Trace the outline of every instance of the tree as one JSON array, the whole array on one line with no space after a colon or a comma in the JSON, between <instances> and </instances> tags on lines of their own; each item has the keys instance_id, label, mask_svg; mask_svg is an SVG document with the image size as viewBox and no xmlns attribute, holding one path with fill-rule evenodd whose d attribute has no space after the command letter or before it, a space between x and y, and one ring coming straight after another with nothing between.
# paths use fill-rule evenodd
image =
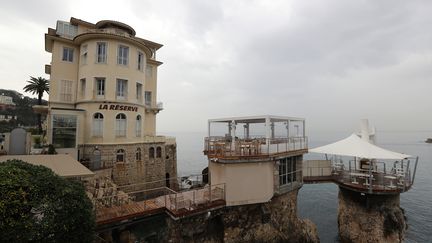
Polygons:
<instances>
[{"instance_id":1,"label":"tree","mask_svg":"<svg viewBox=\"0 0 432 243\"><path fill-rule=\"evenodd\" d=\"M47 79L40 77L37 78L30 76L30 80L26 81L29 83L24 87L24 91L30 93L34 95L35 93L38 97L38 105L42 105L42 98L45 91L48 95L49 93L49 82ZM39 133L42 133L42 128L41 115L37 113L38 121L38 125Z\"/></svg>"},{"instance_id":2,"label":"tree","mask_svg":"<svg viewBox=\"0 0 432 243\"><path fill-rule=\"evenodd\" d=\"M78 182L67 180L56 175L49 169L43 166L37 166L29 164L20 160L9 160L0 164L0 241L5 242L93 242L95 223L95 218L91 201L86 195L83 185Z\"/></svg>"}]
</instances>

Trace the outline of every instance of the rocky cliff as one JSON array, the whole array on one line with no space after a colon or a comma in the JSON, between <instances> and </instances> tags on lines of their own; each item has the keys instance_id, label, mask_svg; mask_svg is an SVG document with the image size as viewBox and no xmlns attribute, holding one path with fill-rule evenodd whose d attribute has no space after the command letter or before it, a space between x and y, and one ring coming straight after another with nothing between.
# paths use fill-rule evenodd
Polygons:
<instances>
[{"instance_id":1,"label":"rocky cliff","mask_svg":"<svg viewBox=\"0 0 432 243\"><path fill-rule=\"evenodd\" d=\"M164 240L167 242L306 242L319 242L316 226L309 220L302 220L297 217L297 195L298 189L289 193L274 197L269 203L229 207L223 208L201 215L190 217L175 221L168 218L168 225Z\"/></svg>"},{"instance_id":2,"label":"rocky cliff","mask_svg":"<svg viewBox=\"0 0 432 243\"><path fill-rule=\"evenodd\" d=\"M366 195L340 188L339 195L338 221L340 241L345 242L403 242L405 232L407 228L406 219L404 211L400 206L400 201L399 194L395 195Z\"/></svg>"}]
</instances>

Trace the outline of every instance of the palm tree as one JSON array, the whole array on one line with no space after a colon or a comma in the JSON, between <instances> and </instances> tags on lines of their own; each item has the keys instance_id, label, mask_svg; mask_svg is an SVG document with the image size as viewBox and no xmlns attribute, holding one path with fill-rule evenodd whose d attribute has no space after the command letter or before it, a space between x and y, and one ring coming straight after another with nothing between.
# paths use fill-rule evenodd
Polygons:
<instances>
[{"instance_id":1,"label":"palm tree","mask_svg":"<svg viewBox=\"0 0 432 243\"><path fill-rule=\"evenodd\" d=\"M38 97L38 105L42 105L42 97L45 91L48 95L49 93L49 82L47 79L40 77L37 78L30 76L30 80L26 81L29 83L24 87L24 91L30 93L34 95L35 93ZM39 133L42 133L42 131L41 114L37 114L38 120L38 125Z\"/></svg>"}]
</instances>

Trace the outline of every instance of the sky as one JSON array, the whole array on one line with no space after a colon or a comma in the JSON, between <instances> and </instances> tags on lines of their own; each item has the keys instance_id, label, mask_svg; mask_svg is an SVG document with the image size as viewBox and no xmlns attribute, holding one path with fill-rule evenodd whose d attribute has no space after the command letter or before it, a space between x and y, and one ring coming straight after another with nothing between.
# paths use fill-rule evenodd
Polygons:
<instances>
[{"instance_id":1,"label":"sky","mask_svg":"<svg viewBox=\"0 0 432 243\"><path fill-rule=\"evenodd\" d=\"M69 21L71 16L94 23L104 19L121 21L133 27L138 36L165 45L157 52L157 59L163 62L158 71L158 101L163 102L165 109L158 114L157 126L159 132L174 132L205 131L209 118L271 114L306 118L307 131L349 131L358 130L359 120L365 118L379 130L398 131L432 131L432 1L372 0L347 1L343 0L295 0L291 1L273 0L206 0L114 1L110 0L96 1L87 0L61 1L52 0L28 1L3 1L0 10L0 87L21 92L30 76L50 77L44 73L44 65L50 63L50 54L44 51L44 35L49 27L55 28L57 20Z\"/></svg>"}]
</instances>

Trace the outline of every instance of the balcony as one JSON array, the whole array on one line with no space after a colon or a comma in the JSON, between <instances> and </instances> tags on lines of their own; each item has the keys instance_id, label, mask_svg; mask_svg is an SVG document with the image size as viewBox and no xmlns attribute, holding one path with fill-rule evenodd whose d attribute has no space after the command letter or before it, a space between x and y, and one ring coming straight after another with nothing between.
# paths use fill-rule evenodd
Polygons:
<instances>
[{"instance_id":1,"label":"balcony","mask_svg":"<svg viewBox=\"0 0 432 243\"><path fill-rule=\"evenodd\" d=\"M280 116L273 116L267 115L265 116L233 117L228 118L212 119L208 122L208 136L204 142L204 153L210 159L242 160L249 159L261 159L265 157L273 157L289 153L293 155L301 154L307 152L308 144L305 134L305 120L301 118L296 118ZM214 136L221 133L225 136Z\"/></svg>"},{"instance_id":2,"label":"balcony","mask_svg":"<svg viewBox=\"0 0 432 243\"><path fill-rule=\"evenodd\" d=\"M275 156L286 153L302 150L307 150L308 146L307 137L303 137L275 138L271 139L261 138L235 139L233 141L228 137L207 137L205 140L204 154L210 158L233 159L243 158L246 159Z\"/></svg>"},{"instance_id":3,"label":"balcony","mask_svg":"<svg viewBox=\"0 0 432 243\"><path fill-rule=\"evenodd\" d=\"M155 114L159 113L162 109L163 111L163 104L162 102L158 102L155 106L150 104L146 102L145 105L145 109L147 113L152 112Z\"/></svg>"}]
</instances>

